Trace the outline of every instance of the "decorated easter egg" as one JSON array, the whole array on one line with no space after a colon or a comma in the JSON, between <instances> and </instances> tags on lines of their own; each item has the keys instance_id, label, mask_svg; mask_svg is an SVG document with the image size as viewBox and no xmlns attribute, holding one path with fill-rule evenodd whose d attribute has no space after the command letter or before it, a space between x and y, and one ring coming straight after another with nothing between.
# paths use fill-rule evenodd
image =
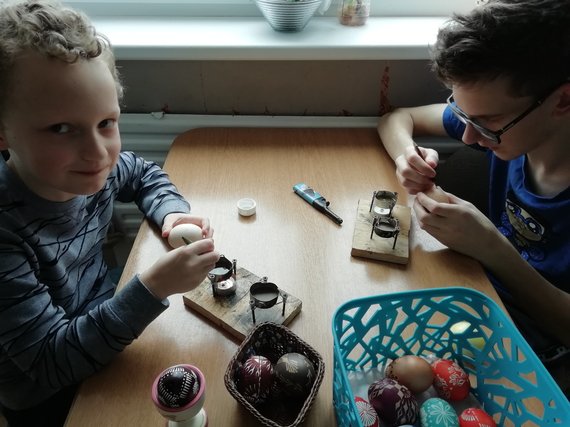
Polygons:
<instances>
[{"instance_id":1,"label":"decorated easter egg","mask_svg":"<svg viewBox=\"0 0 570 427\"><path fill-rule=\"evenodd\" d=\"M456 412L448 402L440 398L430 398L423 403L420 409L420 419L422 427L459 427L459 421Z\"/></svg>"},{"instance_id":2,"label":"decorated easter egg","mask_svg":"<svg viewBox=\"0 0 570 427\"><path fill-rule=\"evenodd\" d=\"M178 408L184 406L195 398L200 388L199 379L195 372L181 365L177 365L165 370L159 379L157 385L157 397L159 402L164 406L170 408Z\"/></svg>"},{"instance_id":3,"label":"decorated easter egg","mask_svg":"<svg viewBox=\"0 0 570 427\"><path fill-rule=\"evenodd\" d=\"M356 395L355 402L363 427L379 427L380 423L378 416L375 410L370 403L366 400Z\"/></svg>"},{"instance_id":4,"label":"decorated easter egg","mask_svg":"<svg viewBox=\"0 0 570 427\"><path fill-rule=\"evenodd\" d=\"M265 401L269 398L274 380L274 369L272 364L266 357L259 355L253 355L246 360L241 367L241 378L239 383L239 387L242 394L250 403L255 404L261 403Z\"/></svg>"},{"instance_id":5,"label":"decorated easter egg","mask_svg":"<svg viewBox=\"0 0 570 427\"><path fill-rule=\"evenodd\" d=\"M496 427L496 424L492 417L483 410L478 408L467 408L460 414L459 419L459 423L460 427Z\"/></svg>"},{"instance_id":6,"label":"decorated easter egg","mask_svg":"<svg viewBox=\"0 0 570 427\"><path fill-rule=\"evenodd\" d=\"M293 352L287 353L280 357L275 366L275 375L279 388L286 394L292 396L301 397L307 395L310 391L316 377L315 369L311 361L303 354Z\"/></svg>"},{"instance_id":7,"label":"decorated easter egg","mask_svg":"<svg viewBox=\"0 0 570 427\"><path fill-rule=\"evenodd\" d=\"M191 243L203 239L202 229L198 226L194 224L184 223L174 226L170 232L168 237L168 241L169 245L173 248L177 248L187 244L184 239Z\"/></svg>"},{"instance_id":8,"label":"decorated easter egg","mask_svg":"<svg viewBox=\"0 0 570 427\"><path fill-rule=\"evenodd\" d=\"M468 395L470 390L470 384L469 377L465 371L456 363L447 359L439 359L432 363L432 367L434 374L434 380L433 384L439 396L450 401L457 401L465 399Z\"/></svg>"},{"instance_id":9,"label":"decorated easter egg","mask_svg":"<svg viewBox=\"0 0 570 427\"><path fill-rule=\"evenodd\" d=\"M433 371L430 364L424 359L418 356L412 355L404 355L392 361L387 367L385 373L386 377L396 380L400 384L405 386L413 393L420 393L426 390L432 385L434 377Z\"/></svg>"},{"instance_id":10,"label":"decorated easter egg","mask_svg":"<svg viewBox=\"0 0 570 427\"><path fill-rule=\"evenodd\" d=\"M389 425L414 424L417 418L419 409L417 401L408 388L402 385L390 378L383 378L374 382L369 386L368 393L369 402L373 406L381 420Z\"/></svg>"}]
</instances>

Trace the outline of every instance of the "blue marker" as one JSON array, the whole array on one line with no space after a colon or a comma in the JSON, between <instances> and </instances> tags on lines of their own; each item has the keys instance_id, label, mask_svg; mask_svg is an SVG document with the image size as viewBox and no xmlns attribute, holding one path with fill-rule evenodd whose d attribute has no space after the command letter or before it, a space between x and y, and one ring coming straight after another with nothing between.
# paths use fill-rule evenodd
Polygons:
<instances>
[{"instance_id":1,"label":"blue marker","mask_svg":"<svg viewBox=\"0 0 570 427\"><path fill-rule=\"evenodd\" d=\"M330 202L327 201L322 195L315 191L307 185L303 183L300 183L293 186L293 191L297 194L310 204L316 209L324 214L330 218L336 223L340 225L343 221L342 219L328 208Z\"/></svg>"}]
</instances>

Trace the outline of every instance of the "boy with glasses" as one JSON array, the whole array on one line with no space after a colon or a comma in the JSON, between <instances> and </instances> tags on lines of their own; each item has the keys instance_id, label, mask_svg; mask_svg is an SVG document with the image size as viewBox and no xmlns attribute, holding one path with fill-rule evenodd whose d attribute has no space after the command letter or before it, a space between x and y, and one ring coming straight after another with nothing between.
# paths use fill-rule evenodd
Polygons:
<instances>
[{"instance_id":1,"label":"boy with glasses","mask_svg":"<svg viewBox=\"0 0 570 427\"><path fill-rule=\"evenodd\" d=\"M567 394L570 388L570 119L570 2L557 0L490 0L466 15L456 16L440 30L433 52L433 70L452 92L445 104L396 109L380 118L378 129L382 142L396 164L398 179L410 194L415 194L414 209L420 227L450 248L474 258L484 266L490 279L519 329ZM487 152L490 167L489 210L488 217L468 202L448 193L449 203L441 203L427 196L437 172L438 153L432 149L414 148L413 137L419 135L450 136Z\"/></svg>"}]
</instances>

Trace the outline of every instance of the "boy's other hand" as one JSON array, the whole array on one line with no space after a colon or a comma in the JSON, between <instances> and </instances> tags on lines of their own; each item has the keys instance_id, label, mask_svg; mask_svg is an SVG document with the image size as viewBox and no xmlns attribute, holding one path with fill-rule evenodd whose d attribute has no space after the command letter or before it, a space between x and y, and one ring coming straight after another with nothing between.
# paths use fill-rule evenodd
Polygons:
<instances>
[{"instance_id":1,"label":"boy's other hand","mask_svg":"<svg viewBox=\"0 0 570 427\"><path fill-rule=\"evenodd\" d=\"M143 284L159 299L163 299L173 294L186 292L193 289L203 281L208 273L214 268L216 263L219 259L220 255L215 249L213 239L207 238L170 251L163 256L153 265L148 269L141 273L139 277Z\"/></svg>"},{"instance_id":2,"label":"boy's other hand","mask_svg":"<svg viewBox=\"0 0 570 427\"><path fill-rule=\"evenodd\" d=\"M438 202L421 192L418 193L413 206L419 226L449 248L474 258L485 264L485 257L492 256L493 242L501 235L491 221L471 203L457 197L450 193L442 192L449 197L449 203Z\"/></svg>"}]
</instances>

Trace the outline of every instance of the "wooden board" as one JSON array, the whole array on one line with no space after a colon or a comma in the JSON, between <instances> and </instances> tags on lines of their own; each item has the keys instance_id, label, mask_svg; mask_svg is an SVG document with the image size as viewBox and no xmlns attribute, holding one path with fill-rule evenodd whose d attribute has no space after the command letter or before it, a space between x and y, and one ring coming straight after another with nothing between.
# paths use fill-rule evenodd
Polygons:
<instances>
[{"instance_id":1,"label":"wooden board","mask_svg":"<svg viewBox=\"0 0 570 427\"><path fill-rule=\"evenodd\" d=\"M280 291L288 293L284 316L283 314L282 296L279 296L276 304L268 309L255 308L255 323L254 325L250 304L249 289L252 284L262 279L246 269L238 267L236 272L237 288L234 295L214 297L210 280L206 278L199 286L183 295L184 304L207 318L231 334L241 340L259 323L269 321L279 324L287 325L301 311L302 305L301 300L280 288Z\"/></svg>"},{"instance_id":2,"label":"wooden board","mask_svg":"<svg viewBox=\"0 0 570 427\"><path fill-rule=\"evenodd\" d=\"M402 264L407 264L409 257L409 233L411 221L411 209L406 206L396 204L392 212L392 216L398 219L400 224L400 232L397 239L395 248L392 249L394 238L383 238L375 234L370 238L372 227L373 217L369 211L371 202L363 200L359 200L353 238L351 255L357 257L362 257Z\"/></svg>"}]
</instances>

